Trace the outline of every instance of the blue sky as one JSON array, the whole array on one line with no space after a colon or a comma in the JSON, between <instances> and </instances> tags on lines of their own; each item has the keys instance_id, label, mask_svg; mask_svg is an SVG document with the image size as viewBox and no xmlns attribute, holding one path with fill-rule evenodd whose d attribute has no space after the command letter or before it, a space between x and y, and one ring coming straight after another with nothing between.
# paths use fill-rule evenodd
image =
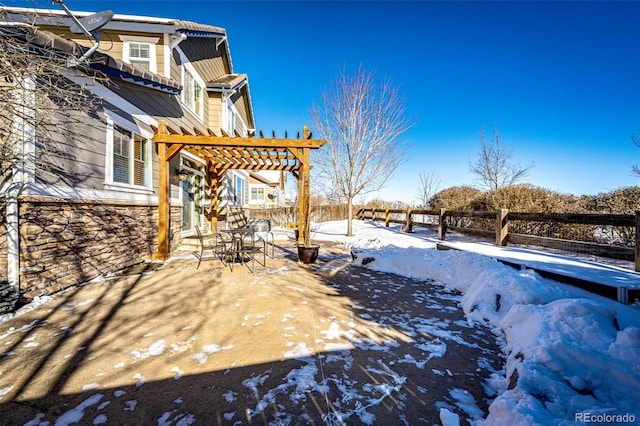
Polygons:
<instances>
[{"instance_id":1,"label":"blue sky","mask_svg":"<svg viewBox=\"0 0 640 426\"><path fill-rule=\"evenodd\" d=\"M474 183L468 164L476 159L480 146L478 131L483 125L488 136L494 126L500 127L502 144L513 150L514 161L534 165L525 183L567 193L592 195L626 186L640 185L640 178L631 175L631 165L640 162L640 148L631 141L631 134L640 134L640 1L607 2L425 1L397 2L259 1L66 1L71 10L92 11L111 9L116 13L182 19L224 27L227 31L235 72L248 73L257 128L283 135L286 129L290 134L309 124L308 109L342 68L352 70L362 66L383 78L391 78L406 99L407 113L419 122L407 136L413 145L409 158L384 189L367 197L412 202L417 194L420 172L434 172L441 180L440 189ZM32 2L4 0L5 5L32 6ZM41 0L39 6L50 4Z\"/></svg>"}]
</instances>

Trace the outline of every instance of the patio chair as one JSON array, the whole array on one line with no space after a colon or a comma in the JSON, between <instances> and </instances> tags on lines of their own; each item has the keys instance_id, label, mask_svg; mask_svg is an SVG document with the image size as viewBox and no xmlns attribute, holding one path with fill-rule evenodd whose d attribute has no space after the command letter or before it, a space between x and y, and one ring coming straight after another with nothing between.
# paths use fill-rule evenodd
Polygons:
<instances>
[{"instance_id":1,"label":"patio chair","mask_svg":"<svg viewBox=\"0 0 640 426\"><path fill-rule=\"evenodd\" d=\"M255 230L249 227L245 233L234 234L234 253L232 262L229 263L230 269L233 270L233 261L240 263L244 265L253 273L255 269L255 263L256 257L261 251L263 259L262 262L258 261L262 266L266 266L266 243L264 239L257 237Z\"/></svg>"},{"instance_id":2,"label":"patio chair","mask_svg":"<svg viewBox=\"0 0 640 426\"><path fill-rule=\"evenodd\" d=\"M205 249L209 249L212 250L213 256L221 261L225 267L229 265L229 261L234 254L233 251L233 242L225 240L221 234L215 232L213 241L209 241L205 244L200 227L196 225L195 227L200 243L200 254L196 255L199 261L196 269L198 269L203 258Z\"/></svg>"},{"instance_id":3,"label":"patio chair","mask_svg":"<svg viewBox=\"0 0 640 426\"><path fill-rule=\"evenodd\" d=\"M248 222L248 226L254 230L256 237L264 242L264 249L266 255L273 259L275 256L275 241L273 232L271 230L271 221L264 219L253 219ZM267 250L267 245L271 245L271 254L270 256Z\"/></svg>"}]
</instances>

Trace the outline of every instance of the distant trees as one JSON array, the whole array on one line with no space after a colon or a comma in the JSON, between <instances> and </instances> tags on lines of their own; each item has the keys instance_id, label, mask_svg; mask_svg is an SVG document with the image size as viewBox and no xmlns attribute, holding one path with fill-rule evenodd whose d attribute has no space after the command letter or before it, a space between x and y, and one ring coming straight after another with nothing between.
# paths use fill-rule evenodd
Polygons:
<instances>
[{"instance_id":1,"label":"distant trees","mask_svg":"<svg viewBox=\"0 0 640 426\"><path fill-rule=\"evenodd\" d=\"M433 209L440 209L442 208L452 210L476 210L477 200L482 196L483 192L476 188L469 186L454 186L438 192L432 198L431 204Z\"/></svg>"},{"instance_id":2,"label":"distant trees","mask_svg":"<svg viewBox=\"0 0 640 426\"><path fill-rule=\"evenodd\" d=\"M484 127L480 129L479 133L482 146L475 163L470 163L470 171L476 175L477 186L482 189L493 190L503 187L513 185L522 181L533 167L533 162L526 166L513 162L513 151L503 146L500 140L500 133L498 128L494 127L493 138L489 141L485 140Z\"/></svg>"},{"instance_id":3,"label":"distant trees","mask_svg":"<svg viewBox=\"0 0 640 426\"><path fill-rule=\"evenodd\" d=\"M519 184L501 188L483 193L475 202L476 208L480 210L492 211L498 209L505 208L512 211L523 212L532 212L551 213L549 212L577 213L583 211L576 196L569 194L565 194L527 184Z\"/></svg>"},{"instance_id":4,"label":"distant trees","mask_svg":"<svg viewBox=\"0 0 640 426\"><path fill-rule=\"evenodd\" d=\"M425 209L430 207L432 198L439 189L440 185L440 178L436 175L434 171L427 172L423 171L419 173L419 183L418 192L416 199L418 206L416 207Z\"/></svg>"},{"instance_id":5,"label":"distant trees","mask_svg":"<svg viewBox=\"0 0 640 426\"><path fill-rule=\"evenodd\" d=\"M558 192L527 184L520 184L497 189L493 191L483 191L470 186L456 186L444 189L435 194L431 200L431 208L435 209L489 211L503 208L519 212L559 213L592 213L633 214L640 209L640 186L625 187L592 196L578 196ZM388 203L380 202L380 208L388 207Z\"/></svg>"},{"instance_id":6,"label":"distant trees","mask_svg":"<svg viewBox=\"0 0 640 426\"><path fill-rule=\"evenodd\" d=\"M352 235L352 225L353 201L356 196L379 190L388 180L404 160L409 143L401 137L414 125L414 121L405 116L405 103L398 90L387 78L378 84L374 73L361 68L351 76L344 69L338 76L332 86L322 92L320 105L314 104L310 109L311 118L320 138L327 140L327 144L314 155L314 163L319 170L319 176L330 182L344 198L348 204L349 216L346 235Z\"/></svg>"},{"instance_id":7,"label":"distant trees","mask_svg":"<svg viewBox=\"0 0 640 426\"><path fill-rule=\"evenodd\" d=\"M594 196L585 196L580 199L580 203L586 211L600 213L625 214L633 214L637 211L640 211L640 186L634 186L621 188L605 193L601 193Z\"/></svg>"}]
</instances>

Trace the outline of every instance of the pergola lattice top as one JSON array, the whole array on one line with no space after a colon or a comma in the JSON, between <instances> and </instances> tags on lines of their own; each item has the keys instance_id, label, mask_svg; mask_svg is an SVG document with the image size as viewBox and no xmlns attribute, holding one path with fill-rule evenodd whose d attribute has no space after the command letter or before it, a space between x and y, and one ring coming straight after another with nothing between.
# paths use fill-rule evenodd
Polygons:
<instances>
[{"instance_id":1,"label":"pergola lattice top","mask_svg":"<svg viewBox=\"0 0 640 426\"><path fill-rule=\"evenodd\" d=\"M297 177L301 165L304 160L303 149L317 149L326 142L322 140L313 140L306 127L301 138L299 132L296 139L255 137L242 137L238 134L231 136L221 129L221 135L216 134L213 130L207 128L208 136L197 129L190 131L182 126L179 131L166 125L166 133L157 128L153 128L155 135L153 140L157 143L171 143L176 153L184 147L190 152L204 159L219 173L229 169L290 171ZM170 158L174 156L170 151Z\"/></svg>"},{"instance_id":2,"label":"pergola lattice top","mask_svg":"<svg viewBox=\"0 0 640 426\"><path fill-rule=\"evenodd\" d=\"M299 239L309 241L308 217L309 213L309 191L310 149L318 149L327 142L323 140L313 140L306 125L301 139L276 138L255 137L242 137L238 134L231 136L221 129L221 137L209 128L206 134L197 129L191 131L181 126L179 131L167 126L165 120L159 120L158 128L154 128L154 141L158 146L159 168L159 190L158 194L159 214L158 250L157 257L161 259L168 259L169 249L169 161L184 148L207 161L212 184L212 194L216 194L218 178L226 169L290 171L299 181L299 217L304 219L299 221ZM217 217L212 216L212 225L216 225ZM218 200L213 198L214 205Z\"/></svg>"}]
</instances>

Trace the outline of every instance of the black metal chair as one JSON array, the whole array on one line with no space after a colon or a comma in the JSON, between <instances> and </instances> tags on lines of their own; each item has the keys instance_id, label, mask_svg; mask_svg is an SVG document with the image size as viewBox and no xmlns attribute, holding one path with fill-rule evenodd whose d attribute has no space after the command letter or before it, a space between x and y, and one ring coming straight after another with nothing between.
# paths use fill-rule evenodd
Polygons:
<instances>
[{"instance_id":1,"label":"black metal chair","mask_svg":"<svg viewBox=\"0 0 640 426\"><path fill-rule=\"evenodd\" d=\"M224 266L228 266L231 259L234 254L233 249L233 242L225 240L221 234L217 233L214 234L214 240L205 244L200 227L196 225L195 227L200 243L200 255L195 254L198 258L198 264L196 269L198 269L203 258L205 249L209 249L212 250L213 256L221 261Z\"/></svg>"},{"instance_id":2,"label":"black metal chair","mask_svg":"<svg viewBox=\"0 0 640 426\"><path fill-rule=\"evenodd\" d=\"M264 242L264 248L266 255L271 258L275 258L275 241L273 232L271 230L271 224L270 220L262 219L253 219L248 222L248 226L252 228L255 231L256 237ZM269 256L266 245L271 245L271 255Z\"/></svg>"},{"instance_id":3,"label":"black metal chair","mask_svg":"<svg viewBox=\"0 0 640 426\"><path fill-rule=\"evenodd\" d=\"M266 243L264 239L257 237L254 228L248 227L245 233L234 233L234 253L233 260L244 265L253 273L255 269L255 263L256 257L261 251L263 255L263 259L262 262L258 261L262 266L266 266ZM231 271L233 269L233 262L229 263Z\"/></svg>"}]
</instances>

